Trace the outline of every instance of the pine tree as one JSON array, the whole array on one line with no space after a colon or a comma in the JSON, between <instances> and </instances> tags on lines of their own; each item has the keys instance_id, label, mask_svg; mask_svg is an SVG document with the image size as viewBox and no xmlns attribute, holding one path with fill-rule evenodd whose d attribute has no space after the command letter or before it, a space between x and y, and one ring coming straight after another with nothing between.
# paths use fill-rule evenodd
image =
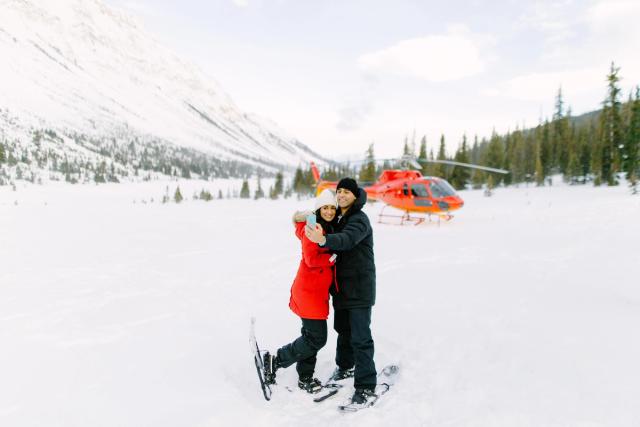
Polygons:
<instances>
[{"instance_id":1,"label":"pine tree","mask_svg":"<svg viewBox=\"0 0 640 427\"><path fill-rule=\"evenodd\" d=\"M440 144L436 160L446 160L446 154L445 137L442 133L440 140ZM443 164L435 163L433 169L433 175L447 179L445 166Z\"/></svg>"},{"instance_id":2,"label":"pine tree","mask_svg":"<svg viewBox=\"0 0 640 427\"><path fill-rule=\"evenodd\" d=\"M405 135L403 151L403 156L410 155L412 154L411 148L409 146L408 139Z\"/></svg>"},{"instance_id":3,"label":"pine tree","mask_svg":"<svg viewBox=\"0 0 640 427\"><path fill-rule=\"evenodd\" d=\"M264 198L264 192L261 186L261 181L260 177L258 177L257 184L257 188L254 195L254 199L256 200Z\"/></svg>"},{"instance_id":4,"label":"pine tree","mask_svg":"<svg viewBox=\"0 0 640 427\"><path fill-rule=\"evenodd\" d=\"M374 145L370 144L366 153L366 158L365 162L362 166L359 175L359 180L365 183L370 182L374 182L376 178L376 167L374 151Z\"/></svg>"},{"instance_id":5,"label":"pine tree","mask_svg":"<svg viewBox=\"0 0 640 427\"><path fill-rule=\"evenodd\" d=\"M177 185L174 195L174 199L175 203L180 203L183 201L183 197L180 191L179 185L178 187Z\"/></svg>"},{"instance_id":6,"label":"pine tree","mask_svg":"<svg viewBox=\"0 0 640 427\"><path fill-rule=\"evenodd\" d=\"M284 189L283 176L282 172L280 170L278 173L277 171L275 183L273 189L273 196L275 196L271 198L276 198L283 194Z\"/></svg>"},{"instance_id":7,"label":"pine tree","mask_svg":"<svg viewBox=\"0 0 640 427\"><path fill-rule=\"evenodd\" d=\"M537 142L535 145L535 181L537 186L544 186L545 177L541 157L541 143Z\"/></svg>"},{"instance_id":8,"label":"pine tree","mask_svg":"<svg viewBox=\"0 0 640 427\"><path fill-rule=\"evenodd\" d=\"M304 180L304 175L302 170L299 166L295 172L295 173L292 186L294 191L298 194L301 194L304 190L305 185Z\"/></svg>"},{"instance_id":9,"label":"pine tree","mask_svg":"<svg viewBox=\"0 0 640 427\"><path fill-rule=\"evenodd\" d=\"M315 184L315 179L311 165L306 171L305 175L304 176L304 181L306 193L308 195L312 195L314 190Z\"/></svg>"},{"instance_id":10,"label":"pine tree","mask_svg":"<svg viewBox=\"0 0 640 427\"><path fill-rule=\"evenodd\" d=\"M567 169L565 175L565 181L574 184L581 182L581 171L579 153L580 149L579 145L579 141L575 141L570 144L568 152L568 162Z\"/></svg>"},{"instance_id":11,"label":"pine tree","mask_svg":"<svg viewBox=\"0 0 640 427\"><path fill-rule=\"evenodd\" d=\"M213 196L208 190L202 189L199 196L200 199L208 202L209 201L213 200Z\"/></svg>"},{"instance_id":12,"label":"pine tree","mask_svg":"<svg viewBox=\"0 0 640 427\"><path fill-rule=\"evenodd\" d=\"M553 164L562 174L566 174L568 165L568 157L570 141L570 113L564 114L564 102L562 96L562 91L560 87L556 100L556 109L553 118Z\"/></svg>"},{"instance_id":13,"label":"pine tree","mask_svg":"<svg viewBox=\"0 0 640 427\"><path fill-rule=\"evenodd\" d=\"M525 146L525 141L522 133L519 129L512 133L514 134L508 135L504 138L505 154L503 157L502 167L510 171L509 175L503 177L506 185L513 183L520 183L525 181L526 172L525 155L526 157Z\"/></svg>"},{"instance_id":14,"label":"pine tree","mask_svg":"<svg viewBox=\"0 0 640 427\"><path fill-rule=\"evenodd\" d=\"M620 154L624 145L619 97L621 91L618 85L620 79L618 75L619 70L612 61L610 72L607 76L608 86L608 94L605 100L601 116L601 153L602 180L611 186L617 184L616 173L619 169L620 163Z\"/></svg>"},{"instance_id":15,"label":"pine tree","mask_svg":"<svg viewBox=\"0 0 640 427\"><path fill-rule=\"evenodd\" d=\"M636 86L635 98L631 105L630 117L625 147L626 150L625 169L629 183L633 190L634 194L637 193L637 182L640 177L640 87Z\"/></svg>"},{"instance_id":16,"label":"pine tree","mask_svg":"<svg viewBox=\"0 0 640 427\"><path fill-rule=\"evenodd\" d=\"M457 190L461 190L465 189L470 180L470 170L466 167L460 167L456 166L453 170L451 177L451 183ZM463 139L461 145L454 156L454 160L458 162L465 163L469 163L470 159L470 156L468 148L466 135L463 135Z\"/></svg>"},{"instance_id":17,"label":"pine tree","mask_svg":"<svg viewBox=\"0 0 640 427\"><path fill-rule=\"evenodd\" d=\"M554 164L553 155L553 146L551 134L551 126L547 119L542 125L540 131L540 139L541 143L540 152L540 158L542 165L542 167L545 178L551 175L553 168Z\"/></svg>"},{"instance_id":18,"label":"pine tree","mask_svg":"<svg viewBox=\"0 0 640 427\"><path fill-rule=\"evenodd\" d=\"M487 152L485 160L487 166L494 168L503 168L505 150L504 149L504 144L501 138L494 131L491 139L488 145ZM501 181L501 177L497 176L492 178L492 185L498 186ZM492 177L491 173L489 176Z\"/></svg>"},{"instance_id":19,"label":"pine tree","mask_svg":"<svg viewBox=\"0 0 640 427\"><path fill-rule=\"evenodd\" d=\"M6 158L4 144L0 143L0 164L5 162L6 160Z\"/></svg>"},{"instance_id":20,"label":"pine tree","mask_svg":"<svg viewBox=\"0 0 640 427\"><path fill-rule=\"evenodd\" d=\"M426 160L428 159L427 155L427 144L426 135L421 138L419 153L419 159ZM426 162L422 162L421 164L422 168L421 167L421 172L424 176L428 175L428 165L430 165Z\"/></svg>"},{"instance_id":21,"label":"pine tree","mask_svg":"<svg viewBox=\"0 0 640 427\"><path fill-rule=\"evenodd\" d=\"M250 197L250 191L248 182L245 178L243 181L240 193L240 198L245 199L251 198Z\"/></svg>"},{"instance_id":22,"label":"pine tree","mask_svg":"<svg viewBox=\"0 0 640 427\"><path fill-rule=\"evenodd\" d=\"M427 144L426 135L422 135L424 136L421 139L419 153L419 159L427 159Z\"/></svg>"}]
</instances>

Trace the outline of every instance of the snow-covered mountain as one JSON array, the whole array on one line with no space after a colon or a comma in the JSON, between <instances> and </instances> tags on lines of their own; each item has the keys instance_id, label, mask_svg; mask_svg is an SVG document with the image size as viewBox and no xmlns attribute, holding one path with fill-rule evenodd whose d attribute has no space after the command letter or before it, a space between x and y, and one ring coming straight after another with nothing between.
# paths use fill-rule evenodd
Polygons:
<instances>
[{"instance_id":1,"label":"snow-covered mountain","mask_svg":"<svg viewBox=\"0 0 640 427\"><path fill-rule=\"evenodd\" d=\"M0 128L6 138L31 140L33 129L51 129L59 135L82 134L95 139L120 138L163 141L169 144L196 150L220 159L233 160L261 166L295 166L303 162L320 159L319 155L266 119L242 112L217 82L155 40L135 18L106 5L101 0L0 0Z\"/></svg>"}]
</instances>

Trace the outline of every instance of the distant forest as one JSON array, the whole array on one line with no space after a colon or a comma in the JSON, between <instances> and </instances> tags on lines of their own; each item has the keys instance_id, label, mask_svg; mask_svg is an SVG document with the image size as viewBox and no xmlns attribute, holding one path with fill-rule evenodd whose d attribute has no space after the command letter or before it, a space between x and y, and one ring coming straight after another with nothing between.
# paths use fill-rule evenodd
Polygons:
<instances>
[{"instance_id":1,"label":"distant forest","mask_svg":"<svg viewBox=\"0 0 640 427\"><path fill-rule=\"evenodd\" d=\"M453 156L447 155L444 136L440 137L438 153L427 149L426 137L422 137L419 146L405 138L402 155L426 159L449 160L509 170L510 174L502 175L436 163L422 163L422 175L444 177L457 189L484 188L532 183L539 186L551 184L551 175L561 175L568 184L617 185L624 176L636 194L640 175L640 90L637 86L625 99L620 87L620 69L612 63L606 78L607 86L601 109L573 118L559 88L556 98L553 118L545 120L533 128L515 130L502 135L495 133L488 139L475 137L471 143L465 134ZM98 139L76 134L62 136L49 129L31 130L31 139L27 144L8 140L0 134L0 185L10 184L15 179L40 183L45 180L62 180L72 183L95 183L158 179L164 176L205 179L258 176L269 177L277 176L278 185L267 194L276 199L279 195L314 194L314 176L308 166L298 167L292 180L286 186L282 181L282 172L276 173L243 162L222 160L192 149L177 147L163 141L142 141L134 137ZM373 143L366 152L364 162L357 165L332 164L321 173L324 180L336 180L344 176L358 177L361 182L374 182L383 169L401 168L407 165L394 160L376 161ZM278 169L280 165L261 159L248 159ZM257 197L268 196L259 188ZM248 188L242 194L247 197Z\"/></svg>"},{"instance_id":2,"label":"distant forest","mask_svg":"<svg viewBox=\"0 0 640 427\"><path fill-rule=\"evenodd\" d=\"M601 109L574 118L567 107L560 87L556 97L553 117L538 124L535 128L517 129L502 135L495 133L488 139L475 137L471 143L464 134L461 143L453 156L446 155L444 135L440 139L438 152L428 151L426 137L422 137L418 150L405 138L402 154L425 159L450 160L510 170L506 176L465 168L433 163L423 163L422 175L444 177L457 189L476 188L515 185L523 183L534 183L539 186L550 184L552 175L561 174L564 180L569 184L618 185L620 177L625 176L634 192L638 192L638 179L640 172L640 90L637 86L623 103L620 85L620 69L612 63L608 74L606 92ZM398 168L404 166L398 161L375 161L374 146L370 145L364 162L359 168L347 165L332 166L322 172L322 179L333 180L345 175L358 176L360 181L374 181L384 169ZM312 190L313 182L311 171L299 168L293 182L294 190L300 192Z\"/></svg>"}]
</instances>

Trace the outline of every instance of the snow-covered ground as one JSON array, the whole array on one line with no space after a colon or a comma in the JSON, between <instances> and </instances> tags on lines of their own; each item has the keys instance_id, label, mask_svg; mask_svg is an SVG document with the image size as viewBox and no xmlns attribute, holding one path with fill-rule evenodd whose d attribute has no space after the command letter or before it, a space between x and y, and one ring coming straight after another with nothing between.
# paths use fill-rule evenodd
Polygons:
<instances>
[{"instance_id":1,"label":"snow-covered ground","mask_svg":"<svg viewBox=\"0 0 640 427\"><path fill-rule=\"evenodd\" d=\"M346 395L317 405L300 392L286 392L284 385L295 386L296 375L293 367L278 375L281 386L270 403L262 399L248 345L249 318L256 315L258 337L264 348L275 349L297 336L300 321L288 310L289 289L299 261L299 244L292 232L289 216L294 209L311 205L310 201L230 200L188 201L180 205L158 203L166 184L154 183L92 186L0 187L0 426L139 426L304 425L515 426L640 426L640 341L637 334L640 323L640 197L630 197L626 188L569 187L500 189L489 199L476 190L461 193L467 204L451 223L406 227L374 224L379 293L372 324L378 368L395 361L403 373L394 389L373 409L355 414L339 414L335 407ZM333 369L335 333L319 355L317 375L324 379ZM186 198L203 187L197 182L180 184ZM373 223L381 205L366 206Z\"/></svg>"}]
</instances>

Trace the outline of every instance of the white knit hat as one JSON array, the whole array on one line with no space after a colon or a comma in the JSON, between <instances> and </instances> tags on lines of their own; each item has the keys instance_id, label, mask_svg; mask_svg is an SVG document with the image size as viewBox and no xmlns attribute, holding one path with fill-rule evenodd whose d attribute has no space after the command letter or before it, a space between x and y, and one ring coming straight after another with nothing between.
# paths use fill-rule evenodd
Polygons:
<instances>
[{"instance_id":1,"label":"white knit hat","mask_svg":"<svg viewBox=\"0 0 640 427\"><path fill-rule=\"evenodd\" d=\"M329 189L325 189L316 197L314 211L326 205L332 205L337 207L337 202L336 197L333 191Z\"/></svg>"}]
</instances>

